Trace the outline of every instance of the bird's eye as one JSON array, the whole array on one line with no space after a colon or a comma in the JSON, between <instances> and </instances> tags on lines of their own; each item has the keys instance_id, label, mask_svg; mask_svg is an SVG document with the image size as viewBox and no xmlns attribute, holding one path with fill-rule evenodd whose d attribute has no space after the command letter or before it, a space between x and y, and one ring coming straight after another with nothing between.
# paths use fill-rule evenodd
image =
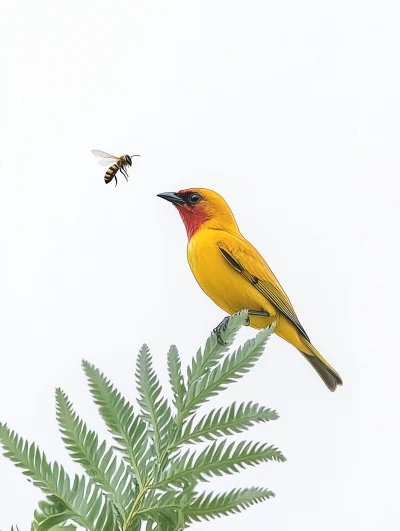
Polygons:
<instances>
[{"instance_id":1,"label":"bird's eye","mask_svg":"<svg viewBox=\"0 0 400 531\"><path fill-rule=\"evenodd\" d=\"M201 198L201 196L197 193L191 193L189 196L189 203L191 204L195 204L199 202Z\"/></svg>"}]
</instances>

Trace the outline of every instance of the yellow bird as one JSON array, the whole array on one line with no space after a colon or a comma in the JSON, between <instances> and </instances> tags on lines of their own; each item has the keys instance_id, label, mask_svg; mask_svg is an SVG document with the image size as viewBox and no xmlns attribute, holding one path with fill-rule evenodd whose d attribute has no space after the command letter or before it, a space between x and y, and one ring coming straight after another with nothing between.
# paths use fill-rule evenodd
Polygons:
<instances>
[{"instance_id":1,"label":"yellow bird","mask_svg":"<svg viewBox=\"0 0 400 531\"><path fill-rule=\"evenodd\" d=\"M243 309L249 309L249 325L257 329L264 328L273 322L277 323L274 332L298 349L311 364L331 391L335 391L337 385L342 385L342 378L314 347L300 322L288 297L265 261L255 248L241 234L233 214L223 197L211 190L199 188L193 188L174 193L162 193L157 195L174 204L178 210L186 229L188 238L187 255L190 267L200 287L218 306L231 315ZM219 335L222 329L227 325L227 316L214 331Z\"/></svg>"}]
</instances>

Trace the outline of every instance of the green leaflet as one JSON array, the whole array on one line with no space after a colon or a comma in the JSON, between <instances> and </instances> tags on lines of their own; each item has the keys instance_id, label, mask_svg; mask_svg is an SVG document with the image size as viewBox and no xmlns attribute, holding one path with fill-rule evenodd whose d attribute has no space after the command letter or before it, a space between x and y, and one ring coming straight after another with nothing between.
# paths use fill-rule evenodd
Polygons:
<instances>
[{"instance_id":1,"label":"green leaflet","mask_svg":"<svg viewBox=\"0 0 400 531\"><path fill-rule=\"evenodd\" d=\"M122 519L126 517L127 511L131 505L135 494L135 485L131 474L129 474L126 465L116 457L112 449L108 448L104 441L99 445L97 433L88 430L86 425L73 410L72 405L67 396L62 390L56 389L56 398L57 417L63 441L73 460L82 465L86 472L107 494L110 500L114 505Z\"/></svg>"},{"instance_id":2,"label":"green leaflet","mask_svg":"<svg viewBox=\"0 0 400 531\"><path fill-rule=\"evenodd\" d=\"M266 343L273 331L274 327L270 326L258 333L254 339L249 340L241 347L236 351L229 355L212 369L208 371L191 386L188 390L184 404L184 411L186 417L194 412L200 405L208 400L222 390L226 388L228 384L236 381L252 368L263 352Z\"/></svg>"},{"instance_id":3,"label":"green leaflet","mask_svg":"<svg viewBox=\"0 0 400 531\"><path fill-rule=\"evenodd\" d=\"M150 460L152 452L148 436L148 425L140 416L135 414L133 407L118 391L104 375L92 365L84 361L83 366L89 381L89 386L95 403L99 406L99 410L101 415L118 446L127 464L131 466L139 485L142 486L150 470Z\"/></svg>"},{"instance_id":4,"label":"green leaflet","mask_svg":"<svg viewBox=\"0 0 400 531\"><path fill-rule=\"evenodd\" d=\"M4 425L0 425L0 441L5 451L5 455L24 471L24 474L32 478L34 484L40 488L45 494L53 494L60 500L71 514L71 518L79 525L83 526L89 531L109 531L115 524L114 512L99 488L91 481L82 476L75 476L73 483L62 467L56 462L52 464L48 462L44 454L38 449L34 443L30 445L15 433L11 431Z\"/></svg>"},{"instance_id":5,"label":"green leaflet","mask_svg":"<svg viewBox=\"0 0 400 531\"><path fill-rule=\"evenodd\" d=\"M199 522L203 520L207 520L240 512L252 505L259 503L271 497L275 497L274 493L267 489L257 488L256 487L244 489L235 489L227 493L218 494L210 493L202 493L199 497L192 501L191 505L185 510L185 516L188 522Z\"/></svg>"},{"instance_id":6,"label":"green leaflet","mask_svg":"<svg viewBox=\"0 0 400 531\"><path fill-rule=\"evenodd\" d=\"M242 311L232 316L229 321L226 330L220 334L224 342L223 344L218 342L216 334L212 333L209 337L203 350L199 349L196 355L193 359L190 367L188 367L188 387L190 388L209 370L215 366L226 352L228 352L230 346L233 342L238 331L245 322L248 315L246 311Z\"/></svg>"},{"instance_id":7,"label":"green leaflet","mask_svg":"<svg viewBox=\"0 0 400 531\"><path fill-rule=\"evenodd\" d=\"M52 516L49 517L38 526L37 531L45 531L54 530L56 526L69 520L70 516L70 512L66 512L64 513L60 513L56 515ZM58 529L64 529L62 528L58 527L60 528Z\"/></svg>"},{"instance_id":8,"label":"green leaflet","mask_svg":"<svg viewBox=\"0 0 400 531\"><path fill-rule=\"evenodd\" d=\"M169 468L160 478L157 487L165 487L171 485L181 485L183 481L187 481L191 483L198 481L206 481L213 476L219 476L236 472L248 465L254 465L265 461L272 460L284 462L285 458L277 448L265 444L242 441L237 444L233 442L228 447L225 439L221 442L214 442L212 445L208 446L198 455L188 450L185 454L172 462Z\"/></svg>"},{"instance_id":9,"label":"green leaflet","mask_svg":"<svg viewBox=\"0 0 400 531\"><path fill-rule=\"evenodd\" d=\"M168 355L168 368L170 383L172 389L174 400L174 404L178 412L182 411L184 399L186 392L186 388L184 380L182 373L181 362L179 355L178 350L175 345L172 345L169 350Z\"/></svg>"},{"instance_id":10,"label":"green leaflet","mask_svg":"<svg viewBox=\"0 0 400 531\"><path fill-rule=\"evenodd\" d=\"M163 451L167 445L172 425L172 414L167 399L162 397L162 389L153 367L150 352L147 345L143 345L139 353L137 364L136 377L137 385L140 397L138 401L141 408L142 416L148 424L157 457L161 459Z\"/></svg>"},{"instance_id":11,"label":"green leaflet","mask_svg":"<svg viewBox=\"0 0 400 531\"><path fill-rule=\"evenodd\" d=\"M34 520L31 526L31 531L37 531L41 524L42 524L51 517L56 515L63 514L68 510L67 506L60 499L53 495L46 497L46 499L39 502L38 510L35 510L34 516Z\"/></svg>"},{"instance_id":12,"label":"green leaflet","mask_svg":"<svg viewBox=\"0 0 400 531\"><path fill-rule=\"evenodd\" d=\"M275 411L251 402L247 404L243 403L238 406L235 402L227 408L223 409L213 410L196 424L193 416L187 424L186 424L177 442L177 445L188 444L192 444L196 442L201 442L205 440L213 440L218 437L231 435L245 431L256 423L264 422L277 419L278 415Z\"/></svg>"}]
</instances>

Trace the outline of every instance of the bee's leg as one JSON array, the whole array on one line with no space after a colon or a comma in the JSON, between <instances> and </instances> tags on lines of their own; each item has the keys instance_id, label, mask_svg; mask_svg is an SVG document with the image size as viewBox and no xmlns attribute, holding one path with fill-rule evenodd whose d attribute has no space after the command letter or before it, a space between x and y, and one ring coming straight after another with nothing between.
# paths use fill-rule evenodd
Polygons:
<instances>
[{"instance_id":1,"label":"bee's leg","mask_svg":"<svg viewBox=\"0 0 400 531\"><path fill-rule=\"evenodd\" d=\"M128 175L126 170L124 167L123 172L123 174L126 180L127 182L128 180Z\"/></svg>"},{"instance_id":2,"label":"bee's leg","mask_svg":"<svg viewBox=\"0 0 400 531\"><path fill-rule=\"evenodd\" d=\"M116 188L117 184L117 177L115 174L115 178L114 176L116 182L115 185Z\"/></svg>"}]
</instances>

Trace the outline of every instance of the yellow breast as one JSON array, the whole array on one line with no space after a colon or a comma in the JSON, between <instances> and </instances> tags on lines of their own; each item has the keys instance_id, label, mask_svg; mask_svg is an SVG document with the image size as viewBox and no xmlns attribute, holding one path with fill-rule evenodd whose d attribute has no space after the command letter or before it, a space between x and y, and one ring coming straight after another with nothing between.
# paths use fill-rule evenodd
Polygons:
<instances>
[{"instance_id":1,"label":"yellow breast","mask_svg":"<svg viewBox=\"0 0 400 531\"><path fill-rule=\"evenodd\" d=\"M197 231L188 242L187 252L188 262L195 277L202 290L221 308L228 313L232 314L243 309L260 310L268 311L271 315L275 313L274 309L266 299L259 294L255 288L234 269L227 262L219 250L218 243L224 240L224 231L204 228ZM265 318L252 319L251 324L258 328L266 326Z\"/></svg>"}]
</instances>

